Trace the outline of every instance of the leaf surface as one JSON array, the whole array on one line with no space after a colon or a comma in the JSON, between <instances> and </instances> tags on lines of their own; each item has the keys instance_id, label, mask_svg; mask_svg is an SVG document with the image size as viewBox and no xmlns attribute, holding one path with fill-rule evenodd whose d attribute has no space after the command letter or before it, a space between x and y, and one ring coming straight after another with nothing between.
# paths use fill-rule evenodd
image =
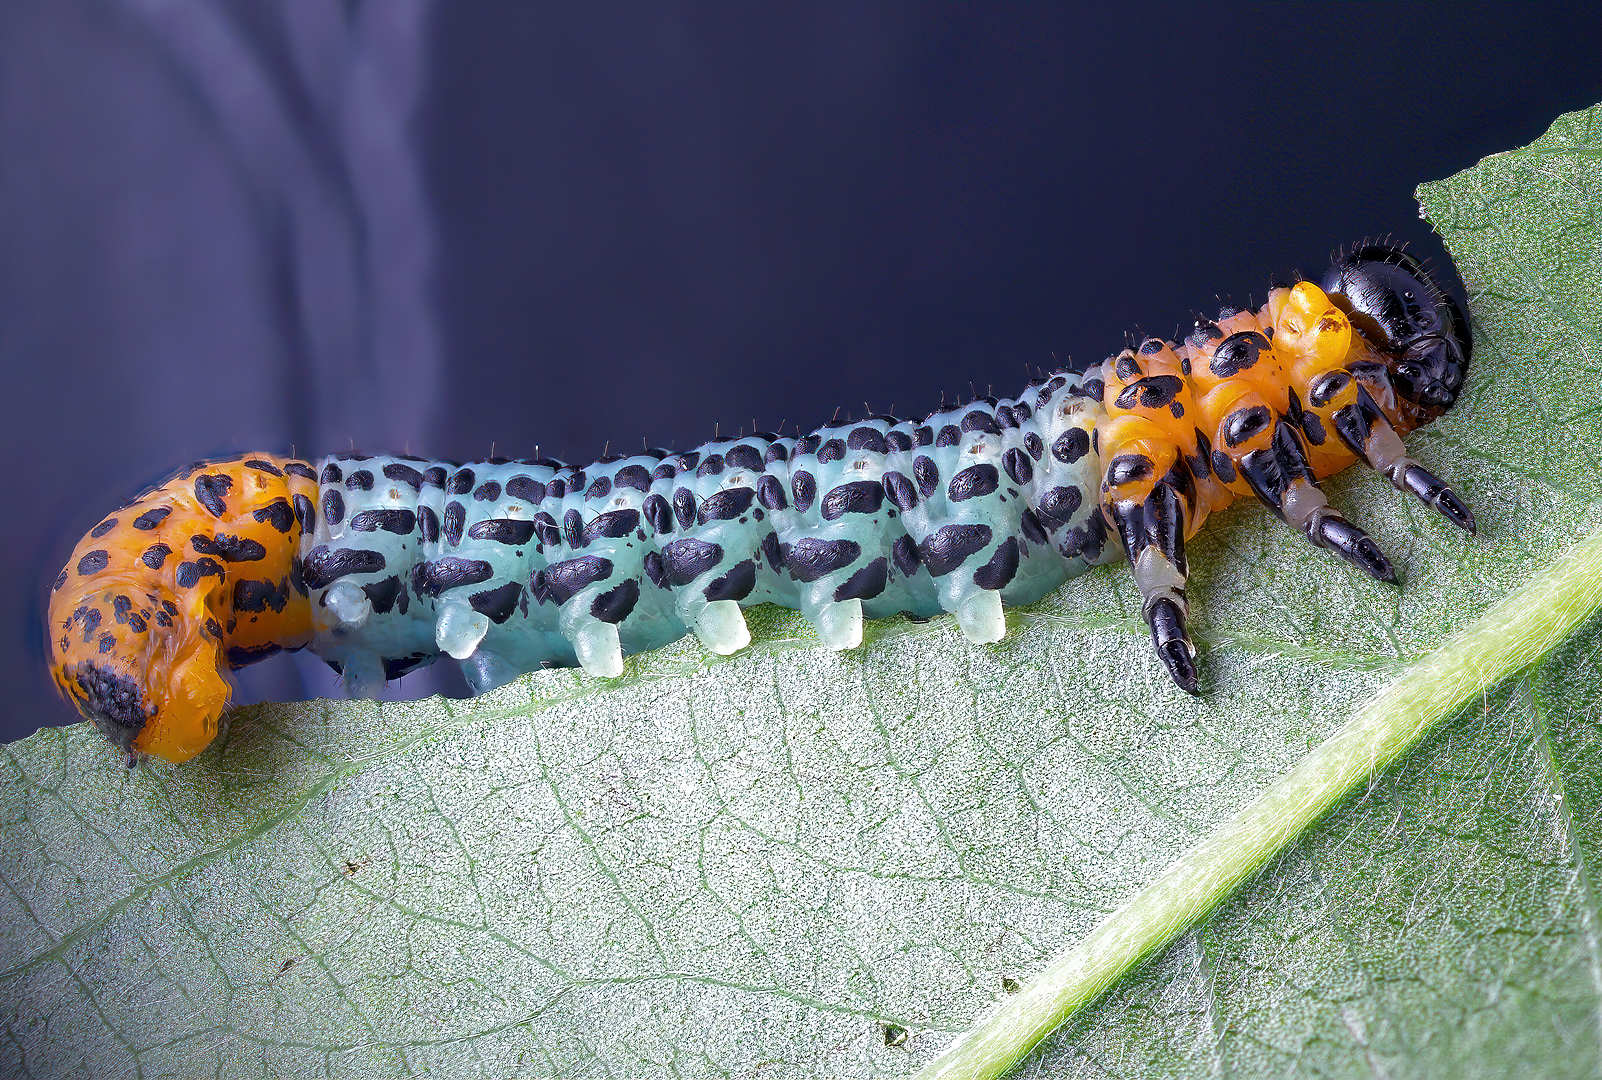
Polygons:
<instances>
[{"instance_id":1,"label":"leaf surface","mask_svg":"<svg viewBox=\"0 0 1602 1080\"><path fill-rule=\"evenodd\" d=\"M1482 531L1472 542L1379 479L1350 469L1326 486L1398 564L1401 591L1375 585L1244 505L1222 514L1192 546L1193 586L1207 682L1199 700L1174 689L1151 654L1127 569L1102 568L1011 618L1006 642L968 646L950 621L875 623L862 650L826 653L792 612L753 612L754 648L731 659L708 658L692 640L632 661L619 681L543 671L474 702L310 703L240 709L220 743L191 765L120 770L88 726L45 730L7 748L0 785L0 992L8 1004L0 1072L8 1075L379 1074L877 1075L909 1073L1321 741L1393 671L1467 623L1589 529L1602 496L1602 106L1561 118L1543 139L1419 191L1468 288L1478 347L1468 389L1452 413L1408 442L1475 509ZM1450 720L1414 755L1328 819L1208 921L1039 1047L1023 1071L1056 1075L1596 1075L1602 1071L1602 951L1596 877L1602 834L1602 627L1594 623L1547 659Z\"/></svg>"}]
</instances>

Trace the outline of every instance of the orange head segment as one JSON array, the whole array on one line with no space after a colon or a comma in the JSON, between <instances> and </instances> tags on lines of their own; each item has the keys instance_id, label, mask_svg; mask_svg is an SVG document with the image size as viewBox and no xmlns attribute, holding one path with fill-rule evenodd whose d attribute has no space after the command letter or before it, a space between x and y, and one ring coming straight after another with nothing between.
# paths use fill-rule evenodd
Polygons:
<instances>
[{"instance_id":1,"label":"orange head segment","mask_svg":"<svg viewBox=\"0 0 1602 1080\"><path fill-rule=\"evenodd\" d=\"M307 466L262 455L193 467L96 526L78 545L54 586L49 607L48 645L52 674L60 691L115 744L132 755L149 753L177 763L193 758L212 741L232 690L222 665L240 666L273 651L263 644L295 649L311 638L310 609L297 569L298 538L309 518L316 485Z\"/></svg>"}]
</instances>

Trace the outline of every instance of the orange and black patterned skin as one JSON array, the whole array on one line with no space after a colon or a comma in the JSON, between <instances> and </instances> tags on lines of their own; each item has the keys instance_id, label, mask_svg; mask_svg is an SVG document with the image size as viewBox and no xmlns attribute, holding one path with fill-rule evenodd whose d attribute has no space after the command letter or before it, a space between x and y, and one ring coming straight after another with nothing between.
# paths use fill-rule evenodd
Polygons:
<instances>
[{"instance_id":1,"label":"orange and black patterned skin","mask_svg":"<svg viewBox=\"0 0 1602 1080\"><path fill-rule=\"evenodd\" d=\"M312 521L317 477L305 461L254 453L234 460L194 466L103 520L78 543L51 596L48 627L52 675L60 691L114 743L132 755L148 753L173 761L187 761L211 742L231 689L221 672L309 643L313 633L310 607L300 571L299 538Z\"/></svg>"},{"instance_id":2,"label":"orange and black patterned skin","mask_svg":"<svg viewBox=\"0 0 1602 1080\"><path fill-rule=\"evenodd\" d=\"M603 677L621 673L623 652L654 648L692 629L715 651L731 652L749 643L738 605L770 601L800 607L832 649L859 645L864 600L869 614L953 612L970 641L995 641L1005 632L1001 603L1026 603L1120 552L1130 561L1156 651L1175 683L1192 694L1201 688L1187 621L1185 544L1212 513L1239 498L1256 498L1288 525L1380 581L1395 582L1394 570L1375 542L1328 503L1317 482L1360 461L1472 534L1474 517L1448 486L1407 455L1400 437L1450 408L1465 380L1472 346L1467 319L1415 258L1388 243L1365 243L1338 257L1322 281L1274 287L1260 310L1226 308L1179 343L1149 338L1082 374L1057 372L1003 402L987 397L917 422L877 416L794 439L757 433L687 451L602 459L582 471L556 461L451 463L357 457L304 461L261 454L194 466L91 529L54 585L49 611L51 671L60 690L124 752L187 761L212 741L231 689L223 671L309 644L360 694L444 653L458 660L476 692L542 665L579 663Z\"/></svg>"},{"instance_id":3,"label":"orange and black patterned skin","mask_svg":"<svg viewBox=\"0 0 1602 1080\"><path fill-rule=\"evenodd\" d=\"M1256 497L1281 519L1382 582L1395 582L1394 570L1372 539L1330 507L1316 482L1361 460L1471 534L1476 526L1468 508L1440 480L1406 455L1400 437L1450 408L1466 376L1472 343L1463 313L1412 255L1386 244L1361 244L1336 259L1322 286L1306 281L1272 288L1267 304L1255 312L1224 308L1215 321L1201 321L1182 345L1150 338L1103 364L1105 419L1097 424L1098 447L1106 466L1101 492L1103 514L1119 535L1134 570L1155 647L1177 684L1193 694L1200 690L1194 650L1188 638L1184 545L1209 514L1239 497Z\"/></svg>"}]
</instances>

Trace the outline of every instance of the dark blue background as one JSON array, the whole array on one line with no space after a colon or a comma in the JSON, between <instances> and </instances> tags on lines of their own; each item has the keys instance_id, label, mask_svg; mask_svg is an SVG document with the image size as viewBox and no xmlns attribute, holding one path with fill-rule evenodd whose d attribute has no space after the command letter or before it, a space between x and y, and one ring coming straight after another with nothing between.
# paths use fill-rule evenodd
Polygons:
<instances>
[{"instance_id":1,"label":"dark blue background","mask_svg":"<svg viewBox=\"0 0 1602 1080\"><path fill-rule=\"evenodd\" d=\"M75 716L55 699L43 670L43 593L78 537L114 505L191 459L243 450L403 450L460 458L539 451L580 461L645 442L684 448L722 429L820 424L838 407L918 413L973 390L1014 393L1036 367L1101 359L1133 328L1166 333L1224 295L1260 298L1271 273L1320 269L1334 245L1386 231L1441 253L1411 198L1415 186L1537 137L1557 115L1602 98L1601 23L1578 8L1232 5L1206 7L678 4L442 4L424 25L416 131L422 215L409 233L404 207L370 227L350 208L375 187L344 175L323 90L340 78L338 49L313 66L284 59L324 33L241 4L218 5L218 20L270 75L293 131L241 142L225 62L210 84L173 59L172 40L211 49L191 25L152 27L118 3L31 3L0 6L0 350L9 505L0 592L6 740ZM398 300L367 323L366 362L330 367L346 346L319 344L308 311L327 293L306 247L337 233L326 221L357 219L349 244L374 251L367 274L434 261L419 304ZM274 661L245 696L331 690L311 669ZM300 170L335 180L302 199ZM440 686L411 676L402 694Z\"/></svg>"}]
</instances>

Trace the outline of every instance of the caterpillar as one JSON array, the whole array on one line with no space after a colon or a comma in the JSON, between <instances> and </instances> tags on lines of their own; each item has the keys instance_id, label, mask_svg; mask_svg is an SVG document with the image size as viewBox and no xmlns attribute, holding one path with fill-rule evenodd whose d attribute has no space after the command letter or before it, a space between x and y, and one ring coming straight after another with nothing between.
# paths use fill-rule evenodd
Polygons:
<instances>
[{"instance_id":1,"label":"caterpillar","mask_svg":"<svg viewBox=\"0 0 1602 1080\"><path fill-rule=\"evenodd\" d=\"M1400 437L1451 408L1465 379L1473 345L1465 314L1415 256L1385 240L1338 252L1320 282L1274 283L1261 309L1224 308L1177 343L1149 336L1083 372L1054 371L1007 400L984 396L911 422L875 415L794 437L763 433L716 439L684 453L652 450L577 467L552 459L447 463L406 456L345 455L309 461L263 453L196 464L102 520L80 542L54 584L48 610L51 674L61 693L134 762L142 753L185 762L211 743L231 691L225 671L308 646L340 674L346 693L360 697L445 653L459 663L473 693L482 693L539 666L578 666L598 677L621 675L624 656L660 647L692 631L713 654L733 654L751 641L741 608L765 602L799 609L831 650L860 645L865 618L950 612L969 641L994 642L1005 634L1004 606L1033 602L1097 563L1129 561L1156 652L1178 687L1199 694L1197 656L1187 631L1186 544L1210 515L1238 498L1258 498L1283 522L1380 581L1395 582L1393 567L1371 538L1328 503L1317 482L1360 460L1471 534L1475 519L1455 493L1407 454Z\"/></svg>"}]
</instances>

